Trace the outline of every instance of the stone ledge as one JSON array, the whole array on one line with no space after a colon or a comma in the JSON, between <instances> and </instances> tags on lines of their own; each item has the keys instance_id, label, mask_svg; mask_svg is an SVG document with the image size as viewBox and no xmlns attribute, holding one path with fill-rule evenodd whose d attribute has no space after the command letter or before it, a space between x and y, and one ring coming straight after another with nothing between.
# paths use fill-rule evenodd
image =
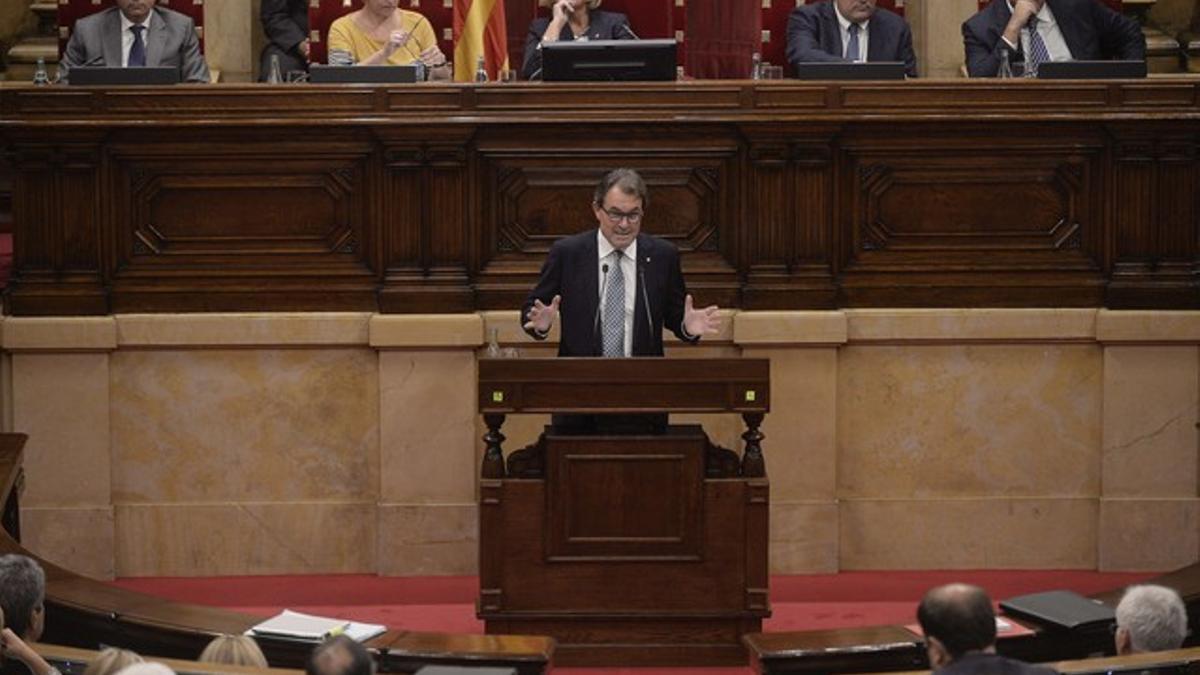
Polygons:
<instances>
[{"instance_id":1,"label":"stone ledge","mask_svg":"<svg viewBox=\"0 0 1200 675\"><path fill-rule=\"evenodd\" d=\"M369 324L369 345L375 349L406 348L411 349L456 347L470 349L476 349L485 343L483 318L478 314L455 314L451 315L372 315Z\"/></svg>"},{"instance_id":2,"label":"stone ledge","mask_svg":"<svg viewBox=\"0 0 1200 675\"><path fill-rule=\"evenodd\" d=\"M222 313L218 314L143 314L116 315L117 340L121 347L210 347L363 346L367 345L369 313Z\"/></svg>"},{"instance_id":3,"label":"stone ledge","mask_svg":"<svg viewBox=\"0 0 1200 675\"><path fill-rule=\"evenodd\" d=\"M991 342L1090 342L1096 338L1096 309L1010 309L998 308L968 309L946 308L942 309L863 309L846 311L850 343Z\"/></svg>"},{"instance_id":4,"label":"stone ledge","mask_svg":"<svg viewBox=\"0 0 1200 675\"><path fill-rule=\"evenodd\" d=\"M63 352L111 351L117 348L117 336L116 323L112 317L84 317L18 318L8 317L3 320L1 342L4 349L11 352L33 351L44 352Z\"/></svg>"},{"instance_id":5,"label":"stone ledge","mask_svg":"<svg viewBox=\"0 0 1200 675\"><path fill-rule=\"evenodd\" d=\"M774 345L815 346L840 345L845 344L848 336L846 314L840 311L765 311L761 312L740 312L733 316L733 340L737 345L758 347Z\"/></svg>"},{"instance_id":6,"label":"stone ledge","mask_svg":"<svg viewBox=\"0 0 1200 675\"><path fill-rule=\"evenodd\" d=\"M1101 309L1097 316L1097 340L1107 343L1200 343L1200 311L1115 311Z\"/></svg>"}]
</instances>

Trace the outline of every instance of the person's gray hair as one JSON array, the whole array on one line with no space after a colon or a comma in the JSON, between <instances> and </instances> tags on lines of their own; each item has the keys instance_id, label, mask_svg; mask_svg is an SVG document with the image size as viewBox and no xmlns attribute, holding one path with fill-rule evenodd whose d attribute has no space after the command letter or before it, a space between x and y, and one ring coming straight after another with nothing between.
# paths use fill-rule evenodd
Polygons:
<instances>
[{"instance_id":1,"label":"person's gray hair","mask_svg":"<svg viewBox=\"0 0 1200 675\"><path fill-rule=\"evenodd\" d=\"M1136 652L1149 652L1176 649L1181 646L1187 635L1187 615L1184 603L1178 593L1173 589L1156 585L1135 585L1127 589L1116 609L1116 627L1126 629L1129 633L1132 649Z\"/></svg>"},{"instance_id":2,"label":"person's gray hair","mask_svg":"<svg viewBox=\"0 0 1200 675\"><path fill-rule=\"evenodd\" d=\"M627 195L636 197L641 200L643 209L647 207L649 202L647 186L641 176L635 170L627 168L618 168L607 173L596 186L594 194L594 203L598 206L603 207L605 197L614 186Z\"/></svg>"},{"instance_id":3,"label":"person's gray hair","mask_svg":"<svg viewBox=\"0 0 1200 675\"><path fill-rule=\"evenodd\" d=\"M9 628L19 637L27 637L33 611L43 606L45 593L45 573L37 562L26 556L18 554L0 555L0 608L3 612L4 625Z\"/></svg>"}]
</instances>

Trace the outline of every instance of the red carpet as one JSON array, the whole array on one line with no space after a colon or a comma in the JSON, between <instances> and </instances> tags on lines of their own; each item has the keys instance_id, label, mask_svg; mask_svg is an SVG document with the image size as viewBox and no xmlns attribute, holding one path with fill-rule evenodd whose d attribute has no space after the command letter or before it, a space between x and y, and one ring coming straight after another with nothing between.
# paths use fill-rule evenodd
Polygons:
<instances>
[{"instance_id":1,"label":"red carpet","mask_svg":"<svg viewBox=\"0 0 1200 675\"><path fill-rule=\"evenodd\" d=\"M214 577L206 578L133 578L116 580L117 586L188 603L219 606L268 617L286 607L300 611L347 618L416 631L482 633L483 625L474 617L474 603L479 584L476 577L387 578L368 575L329 575L321 576ZM1152 578L1157 573L1103 573L1083 571L906 571L898 572L851 572L829 575L774 576L770 582L774 616L765 622L764 631L789 631L914 622L915 605L927 588L952 581L963 581L984 586L995 600L1040 590L1067 589L1087 594L1108 590ZM598 675L629 673L639 675L664 675L694 672L698 669L595 669L555 668L555 673ZM750 672L748 668L703 668L708 675L743 675Z\"/></svg>"}]
</instances>

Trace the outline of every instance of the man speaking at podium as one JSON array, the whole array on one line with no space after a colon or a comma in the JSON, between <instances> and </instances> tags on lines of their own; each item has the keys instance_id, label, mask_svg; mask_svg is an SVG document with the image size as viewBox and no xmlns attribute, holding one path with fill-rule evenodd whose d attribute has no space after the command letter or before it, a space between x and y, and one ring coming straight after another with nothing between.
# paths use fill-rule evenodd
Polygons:
<instances>
[{"instance_id":1,"label":"man speaking at podium","mask_svg":"<svg viewBox=\"0 0 1200 675\"><path fill-rule=\"evenodd\" d=\"M666 240L640 233L648 198L646 184L633 169L617 169L608 173L596 187L592 207L599 229L560 239L551 247L539 280L522 308L522 327L537 340L545 339L559 314L562 318L559 356L582 357L663 356L663 326L691 344L721 328L716 305L697 310L686 290L677 249ZM665 426L665 416L640 416L555 416L555 430L577 433L636 433L658 431Z\"/></svg>"}]
</instances>

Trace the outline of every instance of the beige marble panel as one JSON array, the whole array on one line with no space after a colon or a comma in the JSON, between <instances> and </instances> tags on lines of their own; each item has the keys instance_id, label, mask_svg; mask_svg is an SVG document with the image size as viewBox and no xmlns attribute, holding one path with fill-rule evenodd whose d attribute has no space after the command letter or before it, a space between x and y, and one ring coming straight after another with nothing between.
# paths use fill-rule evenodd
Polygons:
<instances>
[{"instance_id":1,"label":"beige marble panel","mask_svg":"<svg viewBox=\"0 0 1200 675\"><path fill-rule=\"evenodd\" d=\"M1096 496L1099 492L1101 405L1101 350L1095 345L876 346L843 348L838 368L838 495L853 498L964 496Z\"/></svg>"},{"instance_id":2,"label":"beige marble panel","mask_svg":"<svg viewBox=\"0 0 1200 675\"><path fill-rule=\"evenodd\" d=\"M802 349L745 350L745 357L768 357L771 361L771 412L766 415L762 429L765 436L763 447L773 500L788 501L833 499L836 495L836 473L837 459L836 430L838 351L832 348L806 348Z\"/></svg>"},{"instance_id":3,"label":"beige marble panel","mask_svg":"<svg viewBox=\"0 0 1200 675\"><path fill-rule=\"evenodd\" d=\"M109 505L111 498L110 482L109 355L104 353L62 354L15 353L12 357L13 430L29 434L24 455L26 486L22 506L56 506Z\"/></svg>"},{"instance_id":4,"label":"beige marble panel","mask_svg":"<svg viewBox=\"0 0 1200 675\"><path fill-rule=\"evenodd\" d=\"M420 503L469 502L475 499L475 482L478 472L477 447L480 443L475 424L477 416L475 353L467 350L437 351L385 351L379 354L381 422L381 498L387 502Z\"/></svg>"},{"instance_id":5,"label":"beige marble panel","mask_svg":"<svg viewBox=\"0 0 1200 675\"><path fill-rule=\"evenodd\" d=\"M205 58L212 69L221 71L223 82L246 82L250 80L257 55L251 53L253 31L262 31L256 15L252 15L250 3L245 0L206 0L204 9L205 27Z\"/></svg>"},{"instance_id":6,"label":"beige marble panel","mask_svg":"<svg viewBox=\"0 0 1200 675\"><path fill-rule=\"evenodd\" d=\"M908 0L905 4L905 17L910 23L913 33L914 50L917 56L920 76L928 78L961 78L961 70L965 57L961 37L961 24L978 10L977 0Z\"/></svg>"},{"instance_id":7,"label":"beige marble panel","mask_svg":"<svg viewBox=\"0 0 1200 675\"><path fill-rule=\"evenodd\" d=\"M839 557L839 516L837 502L798 502L782 503L774 500L770 508L770 531L769 538L770 570L771 574L795 574L834 573L838 571ZM773 483L772 493L777 487Z\"/></svg>"},{"instance_id":8,"label":"beige marble panel","mask_svg":"<svg viewBox=\"0 0 1200 675\"><path fill-rule=\"evenodd\" d=\"M897 343L902 342L947 342L951 343L1031 341L1046 342L1091 342L1096 336L1096 309L1018 309L996 308L968 309L940 308L936 309L869 309L847 310L848 336L852 345L867 342Z\"/></svg>"},{"instance_id":9,"label":"beige marble panel","mask_svg":"<svg viewBox=\"0 0 1200 675\"><path fill-rule=\"evenodd\" d=\"M367 313L207 313L203 314L129 314L116 316L117 341L121 347L187 347L258 346L275 348L305 346L366 346L368 341L368 326L371 315Z\"/></svg>"},{"instance_id":10,"label":"beige marble panel","mask_svg":"<svg viewBox=\"0 0 1200 675\"><path fill-rule=\"evenodd\" d=\"M377 354L367 349L122 351L113 355L112 374L113 503L166 502L280 501L318 499L373 499L378 493L379 418Z\"/></svg>"},{"instance_id":11,"label":"beige marble panel","mask_svg":"<svg viewBox=\"0 0 1200 675\"><path fill-rule=\"evenodd\" d=\"M1110 346L1104 351L1104 402L1102 480L1104 496L1193 497L1197 496L1198 456L1200 452L1197 424L1200 419L1200 351L1194 346Z\"/></svg>"},{"instance_id":12,"label":"beige marble panel","mask_svg":"<svg viewBox=\"0 0 1200 675\"><path fill-rule=\"evenodd\" d=\"M483 318L476 314L436 315L377 315L372 316L369 323L369 344L377 349L398 348L420 349L427 348L479 347L484 344Z\"/></svg>"},{"instance_id":13,"label":"beige marble panel","mask_svg":"<svg viewBox=\"0 0 1200 675\"><path fill-rule=\"evenodd\" d=\"M1195 563L1200 559L1200 499L1112 499L1101 499L1100 512L1099 567L1102 571L1169 571Z\"/></svg>"},{"instance_id":14,"label":"beige marble panel","mask_svg":"<svg viewBox=\"0 0 1200 675\"><path fill-rule=\"evenodd\" d=\"M475 503L422 505L402 504L381 504L378 509L379 519L378 569L381 575L451 575L474 574L478 572L478 509Z\"/></svg>"},{"instance_id":15,"label":"beige marble panel","mask_svg":"<svg viewBox=\"0 0 1200 675\"><path fill-rule=\"evenodd\" d=\"M97 579L108 580L114 578L114 515L110 507L27 507L22 504L21 513L22 543L29 550L49 561L77 573Z\"/></svg>"},{"instance_id":16,"label":"beige marble panel","mask_svg":"<svg viewBox=\"0 0 1200 675\"><path fill-rule=\"evenodd\" d=\"M836 311L742 311L734 316L734 341L741 346L794 345L843 345L847 339L847 323L845 313Z\"/></svg>"},{"instance_id":17,"label":"beige marble panel","mask_svg":"<svg viewBox=\"0 0 1200 675\"><path fill-rule=\"evenodd\" d=\"M1108 343L1121 342L1166 343L1171 342L1200 343L1200 312L1196 311L1126 310L1099 310L1097 320L1097 337L1102 342Z\"/></svg>"},{"instance_id":18,"label":"beige marble panel","mask_svg":"<svg viewBox=\"0 0 1200 675\"><path fill-rule=\"evenodd\" d=\"M1093 569L1096 565L1098 504L1096 499L994 499L906 500L844 500L840 502L841 570L888 569Z\"/></svg>"},{"instance_id":19,"label":"beige marble panel","mask_svg":"<svg viewBox=\"0 0 1200 675\"><path fill-rule=\"evenodd\" d=\"M116 569L118 576L190 576L301 573L360 573L374 571L376 524L375 503L291 503L140 505L116 505Z\"/></svg>"},{"instance_id":20,"label":"beige marble panel","mask_svg":"<svg viewBox=\"0 0 1200 675\"><path fill-rule=\"evenodd\" d=\"M3 324L3 347L10 351L106 351L116 348L116 336L115 323L112 317L7 317Z\"/></svg>"}]
</instances>

